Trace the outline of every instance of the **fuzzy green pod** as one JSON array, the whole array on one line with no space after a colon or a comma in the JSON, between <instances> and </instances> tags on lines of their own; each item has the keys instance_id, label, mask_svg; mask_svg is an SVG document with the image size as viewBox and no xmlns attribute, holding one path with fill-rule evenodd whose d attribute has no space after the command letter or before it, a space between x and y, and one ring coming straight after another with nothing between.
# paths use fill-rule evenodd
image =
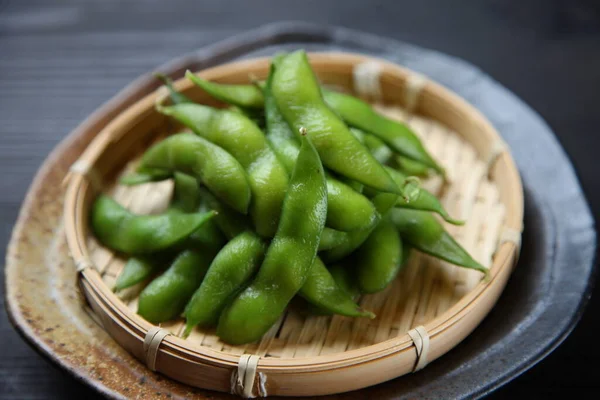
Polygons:
<instances>
[{"instance_id":1,"label":"fuzzy green pod","mask_svg":"<svg viewBox=\"0 0 600 400\"><path fill-rule=\"evenodd\" d=\"M91 213L91 225L95 235L101 243L114 250L132 255L139 254L146 254L164 250L181 242L208 220L215 216L215 212L210 212L187 214L176 214L168 213L157 215L137 215L130 212L108 196L100 195L94 202Z\"/></svg>"},{"instance_id":2,"label":"fuzzy green pod","mask_svg":"<svg viewBox=\"0 0 600 400\"><path fill-rule=\"evenodd\" d=\"M379 114L367 103L350 95L340 93L331 91L324 91L323 96L328 105L332 107L348 124L373 134L382 140L390 147L397 152L407 157L429 166L443 175L445 170L435 161L427 151L417 136L405 124L389 119L384 116Z\"/></svg>"},{"instance_id":3,"label":"fuzzy green pod","mask_svg":"<svg viewBox=\"0 0 600 400\"><path fill-rule=\"evenodd\" d=\"M175 259L167 270L151 282L140 294L138 306L138 314L151 323L159 323L168 321L180 315L188 301L200 284L206 273L215 254L190 250L184 250Z\"/></svg>"},{"instance_id":4,"label":"fuzzy green pod","mask_svg":"<svg viewBox=\"0 0 600 400\"><path fill-rule=\"evenodd\" d=\"M367 198L347 184L327 174L326 176L327 182L328 208L326 226L339 231L351 231L363 228L371 224L376 217L376 211L374 206ZM300 147L300 142L284 119L277 107L276 101L271 92L275 67L273 64L264 90L267 137L278 157L290 174L294 170Z\"/></svg>"},{"instance_id":5,"label":"fuzzy green pod","mask_svg":"<svg viewBox=\"0 0 600 400\"><path fill-rule=\"evenodd\" d=\"M246 170L252 195L249 211L257 231L261 236L272 237L276 230L285 194L288 184L288 174L273 152L264 135L257 125L243 115L227 110L222 110L198 104L183 103L170 106L158 106L157 110L164 114L172 117L191 129L199 136L222 148L232 155Z\"/></svg>"},{"instance_id":6,"label":"fuzzy green pod","mask_svg":"<svg viewBox=\"0 0 600 400\"><path fill-rule=\"evenodd\" d=\"M262 239L252 232L245 232L234 238L218 253L210 266L203 282L193 295L190 301L185 308L186 326L183 337L187 337L193 328L198 325L204 327L216 325L221 312L231 298L238 293L258 269L263 259L266 246Z\"/></svg>"},{"instance_id":7,"label":"fuzzy green pod","mask_svg":"<svg viewBox=\"0 0 600 400\"><path fill-rule=\"evenodd\" d=\"M245 170L233 156L223 149L198 136L188 133L179 133L169 137L149 148L142 157L138 172L144 172L148 169L152 170L161 169L172 172L182 172L194 177L208 188L220 199L239 212L247 213L251 198L251 189Z\"/></svg>"},{"instance_id":8,"label":"fuzzy green pod","mask_svg":"<svg viewBox=\"0 0 600 400\"><path fill-rule=\"evenodd\" d=\"M409 209L395 208L389 214L391 219L403 240L416 249L430 255L456 265L480 271L487 275L489 270L472 258L467 251L454 240L451 235L447 233L440 222L430 212Z\"/></svg>"},{"instance_id":9,"label":"fuzzy green pod","mask_svg":"<svg viewBox=\"0 0 600 400\"><path fill-rule=\"evenodd\" d=\"M333 276L320 259L317 257L310 271L309 276L299 292L301 296L314 306L327 313L337 314L352 317L360 317L375 318L375 314L369 311L363 309L355 303L352 297L344 288L340 287Z\"/></svg>"},{"instance_id":10,"label":"fuzzy green pod","mask_svg":"<svg viewBox=\"0 0 600 400\"><path fill-rule=\"evenodd\" d=\"M402 265L402 241L394 225L388 218L384 219L357 250L354 258L356 266L356 273L358 286L361 292L366 293L375 293L383 290L392 282L399 272Z\"/></svg>"},{"instance_id":11,"label":"fuzzy green pod","mask_svg":"<svg viewBox=\"0 0 600 400\"><path fill-rule=\"evenodd\" d=\"M273 76L272 92L279 110L290 126L295 130L305 126L325 166L343 176L381 191L402 194L400 190L380 164L358 140L354 137L345 124L325 103L321 94L321 90L304 51L297 51L286 56L278 63Z\"/></svg>"},{"instance_id":12,"label":"fuzzy green pod","mask_svg":"<svg viewBox=\"0 0 600 400\"><path fill-rule=\"evenodd\" d=\"M326 218L327 206L327 196L324 172L318 153L308 138L303 136L301 149L290 182L290 186L285 198L282 214L277 232L268 249L263 262L255 279L222 313L217 328L217 333L222 340L232 344L242 344L256 341L277 321L294 295L301 289L305 282L315 259Z\"/></svg>"}]
</instances>

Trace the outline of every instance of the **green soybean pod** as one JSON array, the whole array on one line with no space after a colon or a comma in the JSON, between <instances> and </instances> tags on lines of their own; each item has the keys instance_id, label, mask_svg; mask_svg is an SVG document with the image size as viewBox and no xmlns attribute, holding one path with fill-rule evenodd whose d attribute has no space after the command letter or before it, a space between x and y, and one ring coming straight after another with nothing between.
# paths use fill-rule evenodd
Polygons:
<instances>
[{"instance_id":1,"label":"green soybean pod","mask_svg":"<svg viewBox=\"0 0 600 400\"><path fill-rule=\"evenodd\" d=\"M186 320L186 326L183 337L187 337L195 326L206 327L216 325L221 312L231 298L240 291L258 269L263 259L266 246L262 239L252 232L244 232L230 241L216 256L211 264L201 285L194 293L184 312Z\"/></svg>"},{"instance_id":2,"label":"green soybean pod","mask_svg":"<svg viewBox=\"0 0 600 400\"><path fill-rule=\"evenodd\" d=\"M133 257L129 258L122 271L119 275L113 289L115 291L119 291L128 288L144 281L160 270L168 261L168 257L162 254L155 254L145 257Z\"/></svg>"},{"instance_id":3,"label":"green soybean pod","mask_svg":"<svg viewBox=\"0 0 600 400\"><path fill-rule=\"evenodd\" d=\"M425 177L429 175L430 168L426 165L419 162L403 156L398 155L395 159L397 166L399 171L409 176L416 176Z\"/></svg>"},{"instance_id":4,"label":"green soybean pod","mask_svg":"<svg viewBox=\"0 0 600 400\"><path fill-rule=\"evenodd\" d=\"M181 242L163 251L146 256L136 257L130 257L119 275L115 284L114 290L119 291L145 281L166 265L172 259L179 249L188 248L199 250L207 248L211 250L220 248L224 244L225 239L212 218L203 224L187 238ZM181 173L175 173L173 177L174 181L173 196L167 213L205 212L211 211L201 202L198 184L195 178Z\"/></svg>"},{"instance_id":5,"label":"green soybean pod","mask_svg":"<svg viewBox=\"0 0 600 400\"><path fill-rule=\"evenodd\" d=\"M340 93L331 91L324 91L323 96L328 105L334 110L350 125L371 133L379 138L398 153L424 164L444 175L444 170L429 154L419 139L408 126L399 122L389 119L384 116L379 114L367 103L350 95Z\"/></svg>"},{"instance_id":6,"label":"green soybean pod","mask_svg":"<svg viewBox=\"0 0 600 400\"><path fill-rule=\"evenodd\" d=\"M406 266L407 266L410 256L412 253L412 248L408 243L404 242L403 243L402 257L401 264L401 270Z\"/></svg>"},{"instance_id":7,"label":"green soybean pod","mask_svg":"<svg viewBox=\"0 0 600 400\"><path fill-rule=\"evenodd\" d=\"M266 125L266 136L273 149L290 175L293 172L300 148L300 142L280 112L272 92L272 84L275 67L272 63L267 81L262 89L264 94L265 117Z\"/></svg>"},{"instance_id":8,"label":"green soybean pod","mask_svg":"<svg viewBox=\"0 0 600 400\"><path fill-rule=\"evenodd\" d=\"M353 299L355 299L361 294L356 280L356 276L354 268L348 264L353 264L352 260L346 260L341 262L336 263L328 267L330 273L337 284L341 289Z\"/></svg>"},{"instance_id":9,"label":"green soybean pod","mask_svg":"<svg viewBox=\"0 0 600 400\"><path fill-rule=\"evenodd\" d=\"M490 271L472 258L467 251L462 248L444 229L440 222L430 212L409 209L395 208L389 214L391 219L403 240L416 249L430 255L456 265L480 271L487 275Z\"/></svg>"},{"instance_id":10,"label":"green soybean pod","mask_svg":"<svg viewBox=\"0 0 600 400\"><path fill-rule=\"evenodd\" d=\"M244 231L252 229L252 225L247 216L239 213L221 202L209 191L201 186L200 192L203 199L206 203L207 207L217 212L214 218L215 223L228 239L232 239Z\"/></svg>"},{"instance_id":11,"label":"green soybean pod","mask_svg":"<svg viewBox=\"0 0 600 400\"><path fill-rule=\"evenodd\" d=\"M189 175L177 172L175 172L173 176L174 181L172 198L169 207L169 209L173 211L178 211L186 213L197 211L201 203L201 199L198 182L195 178Z\"/></svg>"},{"instance_id":12,"label":"green soybean pod","mask_svg":"<svg viewBox=\"0 0 600 400\"><path fill-rule=\"evenodd\" d=\"M227 103L237 105L235 106L251 109L262 109L264 102L262 94L257 88L252 85L241 85L227 84L227 85L215 83L205 80L194 74L189 69L186 73L186 77L213 97Z\"/></svg>"},{"instance_id":13,"label":"green soybean pod","mask_svg":"<svg viewBox=\"0 0 600 400\"><path fill-rule=\"evenodd\" d=\"M356 250L369 236L381 221L381 216L385 215L396 203L398 200L398 195L391 193L378 193L371 200L378 213L377 218L374 219L371 224L359 230L348 232L346 234L346 238L338 246L322 252L320 255L326 263L333 263L341 260Z\"/></svg>"},{"instance_id":14,"label":"green soybean pod","mask_svg":"<svg viewBox=\"0 0 600 400\"><path fill-rule=\"evenodd\" d=\"M164 273L153 280L141 293L139 297L138 314L148 321L155 324L171 320L180 315L188 301L200 284L207 271L214 256L214 253L191 250L183 250L175 259L171 265Z\"/></svg>"},{"instance_id":15,"label":"green soybean pod","mask_svg":"<svg viewBox=\"0 0 600 400\"><path fill-rule=\"evenodd\" d=\"M354 262L351 260L342 260L342 261L326 267L339 289L343 291L345 295L350 297L354 302L361 294L356 281L354 266ZM318 315L332 315L334 312L326 308L318 306L310 302L306 301L305 307L311 314Z\"/></svg>"},{"instance_id":16,"label":"green soybean pod","mask_svg":"<svg viewBox=\"0 0 600 400\"><path fill-rule=\"evenodd\" d=\"M347 241L348 233L343 231L339 231L326 227L323 230L319 244L319 251L328 250L336 247L342 244Z\"/></svg>"},{"instance_id":17,"label":"green soybean pod","mask_svg":"<svg viewBox=\"0 0 600 400\"><path fill-rule=\"evenodd\" d=\"M157 110L164 114L172 117L191 129L198 135L229 152L246 169L252 195L250 206L250 214L257 231L261 236L272 237L276 230L285 194L288 184L288 176L285 169L273 152L261 130L251 121L243 115L226 110L221 110L198 104L185 103L166 107L157 106Z\"/></svg>"},{"instance_id":18,"label":"green soybean pod","mask_svg":"<svg viewBox=\"0 0 600 400\"><path fill-rule=\"evenodd\" d=\"M159 215L134 215L108 196L100 195L93 204L91 212L91 225L96 238L102 243L111 249L132 255L152 253L163 250L180 243L207 221L214 216L214 212L187 214L177 214L167 213Z\"/></svg>"},{"instance_id":19,"label":"green soybean pod","mask_svg":"<svg viewBox=\"0 0 600 400\"><path fill-rule=\"evenodd\" d=\"M173 196L168 211L172 213L197 211L202 212L214 211L215 216L205 223L188 237L182 246L189 249L215 251L225 245L226 239L218 226L216 220L219 216L219 212L208 206L207 201L202 198L202 192L196 179L192 176L176 172L174 175L174 185Z\"/></svg>"},{"instance_id":20,"label":"green soybean pod","mask_svg":"<svg viewBox=\"0 0 600 400\"><path fill-rule=\"evenodd\" d=\"M355 303L353 299L344 289L340 288L331 274L321 260L317 257L309 273L308 277L299 292L301 296L314 306L323 311L330 313L342 315L350 317L360 317L375 318L375 314L365 310Z\"/></svg>"},{"instance_id":21,"label":"green soybean pod","mask_svg":"<svg viewBox=\"0 0 600 400\"><path fill-rule=\"evenodd\" d=\"M246 213L251 199L251 191L246 173L243 168L233 156L221 148L200 137L187 133L179 133L171 136L151 147L143 156L138 170L142 172L147 168L168 170L172 172L179 171L193 176L201 182L223 201L239 212Z\"/></svg>"},{"instance_id":22,"label":"green soybean pod","mask_svg":"<svg viewBox=\"0 0 600 400\"><path fill-rule=\"evenodd\" d=\"M286 56L277 64L273 77L272 90L278 109L293 129L306 128L318 151L324 165L341 175L353 180L382 191L402 194L400 190L380 164L358 140L354 137L345 124L325 103L321 94L321 90L304 51L297 51Z\"/></svg>"},{"instance_id":23,"label":"green soybean pod","mask_svg":"<svg viewBox=\"0 0 600 400\"><path fill-rule=\"evenodd\" d=\"M375 136L370 134L366 134L365 139L365 143L366 147L370 150L374 157L383 164L388 163L391 159L393 157L394 153L385 143Z\"/></svg>"},{"instance_id":24,"label":"green soybean pod","mask_svg":"<svg viewBox=\"0 0 600 400\"><path fill-rule=\"evenodd\" d=\"M355 257L357 280L358 286L361 292L366 293L375 293L384 289L394 280L401 268L402 254L402 241L394 225L387 217L377 226L362 245L357 249Z\"/></svg>"},{"instance_id":25,"label":"green soybean pod","mask_svg":"<svg viewBox=\"0 0 600 400\"><path fill-rule=\"evenodd\" d=\"M305 282L315 259L326 217L327 207L327 196L324 172L318 153L308 138L303 136L301 148L285 199L282 214L277 232L268 249L263 262L255 279L222 313L217 328L217 334L224 341L233 344L249 343L258 340L279 318L294 295L301 289Z\"/></svg>"},{"instance_id":26,"label":"green soybean pod","mask_svg":"<svg viewBox=\"0 0 600 400\"><path fill-rule=\"evenodd\" d=\"M371 223L377 214L374 206L367 198L347 184L336 179L330 174L326 175L327 182L328 208L326 226L339 231L351 231L363 228ZM271 91L275 67L273 65L264 89L267 137L278 157L289 172L293 171L299 151L300 143L279 111Z\"/></svg>"},{"instance_id":27,"label":"green soybean pod","mask_svg":"<svg viewBox=\"0 0 600 400\"><path fill-rule=\"evenodd\" d=\"M229 111L234 112L240 114L244 116L256 124L259 128L264 129L265 125L265 119L263 110L259 109L252 109L244 108L237 106L231 106L227 108Z\"/></svg>"},{"instance_id":28,"label":"green soybean pod","mask_svg":"<svg viewBox=\"0 0 600 400\"><path fill-rule=\"evenodd\" d=\"M360 129L353 127L349 128L353 134L358 138L360 138L361 142L368 148L371 153L380 163L385 164L389 162L394 155L394 151L391 150L382 140L375 136Z\"/></svg>"}]
</instances>

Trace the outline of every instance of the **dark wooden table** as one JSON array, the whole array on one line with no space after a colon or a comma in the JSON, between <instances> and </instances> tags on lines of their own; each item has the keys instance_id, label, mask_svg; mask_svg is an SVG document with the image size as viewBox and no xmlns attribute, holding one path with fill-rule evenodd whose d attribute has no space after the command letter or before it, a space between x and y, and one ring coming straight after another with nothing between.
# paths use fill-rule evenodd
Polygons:
<instances>
[{"instance_id":1,"label":"dark wooden table","mask_svg":"<svg viewBox=\"0 0 600 400\"><path fill-rule=\"evenodd\" d=\"M575 164L596 218L600 210L600 180L595 177L600 140L600 4L595 0L533 0L405 1L309 0L288 2L259 0L141 1L90 0L86 1L0 0L0 172L0 243L7 243L22 200L35 171L51 149L86 116L136 76L173 57L241 31L269 22L293 19L345 26L391 37L461 57L477 65L525 100L549 122ZM600 301L596 295L573 334L549 357L491 397L502 398L517 395L584 395L593 393L600 384L600 352L596 343L600 318ZM0 398L95 398L95 394L53 367L26 344L15 332L7 320L5 309L0 307ZM6 249L4 244L0 249L2 260Z\"/></svg>"}]
</instances>

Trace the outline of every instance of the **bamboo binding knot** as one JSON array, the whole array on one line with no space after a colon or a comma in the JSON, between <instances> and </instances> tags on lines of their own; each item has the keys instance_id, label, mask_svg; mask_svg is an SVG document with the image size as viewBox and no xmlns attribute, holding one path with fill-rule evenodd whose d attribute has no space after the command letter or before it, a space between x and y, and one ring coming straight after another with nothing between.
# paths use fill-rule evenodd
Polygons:
<instances>
[{"instance_id":1,"label":"bamboo binding knot","mask_svg":"<svg viewBox=\"0 0 600 400\"><path fill-rule=\"evenodd\" d=\"M239 395L245 398L255 398L253 391L257 374L258 376L258 387L257 394L261 397L267 397L266 385L267 375L261 372L257 372L260 356L255 355L243 354L239 360L237 369L234 369L231 376L231 393Z\"/></svg>"},{"instance_id":2,"label":"bamboo binding knot","mask_svg":"<svg viewBox=\"0 0 600 400\"><path fill-rule=\"evenodd\" d=\"M163 105L163 104L169 97L169 91L167 86L166 85L162 85L156 89L155 94L156 95L155 100L155 107L159 107Z\"/></svg>"},{"instance_id":3,"label":"bamboo binding knot","mask_svg":"<svg viewBox=\"0 0 600 400\"><path fill-rule=\"evenodd\" d=\"M84 256L84 257L77 259L72 259L74 260L76 272L75 291L80 300L85 308L87 303L87 299L84 294L80 278L82 272L89 268L95 268L94 264L92 263L90 259Z\"/></svg>"},{"instance_id":4,"label":"bamboo binding knot","mask_svg":"<svg viewBox=\"0 0 600 400\"><path fill-rule=\"evenodd\" d=\"M356 92L360 97L372 98L377 101L381 100L382 94L380 83L380 77L382 70L380 63L373 61L368 61L355 65L353 69L353 85Z\"/></svg>"},{"instance_id":5,"label":"bamboo binding knot","mask_svg":"<svg viewBox=\"0 0 600 400\"><path fill-rule=\"evenodd\" d=\"M77 260L75 260L75 264L76 270L78 273L82 272L86 269L89 268L93 268L94 266L90 259L86 257Z\"/></svg>"},{"instance_id":6,"label":"bamboo binding knot","mask_svg":"<svg viewBox=\"0 0 600 400\"><path fill-rule=\"evenodd\" d=\"M427 79L424 75L417 73L411 73L408 77L406 81L406 86L404 95L404 99L405 109L411 114L415 109L417 107L421 92L427 83Z\"/></svg>"},{"instance_id":7,"label":"bamboo binding knot","mask_svg":"<svg viewBox=\"0 0 600 400\"><path fill-rule=\"evenodd\" d=\"M427 358L429 349L430 339L428 334L426 330L423 326L419 326L407 332L411 338L415 346L416 351L417 355L417 359L414 368L412 372L416 372L424 368L427 364Z\"/></svg>"},{"instance_id":8,"label":"bamboo binding knot","mask_svg":"<svg viewBox=\"0 0 600 400\"><path fill-rule=\"evenodd\" d=\"M522 239L522 231L506 226L502 226L498 239L496 250L497 251L501 246L504 243L510 242L515 244L517 255L520 251Z\"/></svg>"},{"instance_id":9,"label":"bamboo binding knot","mask_svg":"<svg viewBox=\"0 0 600 400\"><path fill-rule=\"evenodd\" d=\"M145 357L145 361L148 368L153 371L156 371L156 363L158 352L159 347L165 337L171 334L170 332L166 330L159 327L152 327L147 332L144 340L143 349Z\"/></svg>"},{"instance_id":10,"label":"bamboo binding knot","mask_svg":"<svg viewBox=\"0 0 600 400\"><path fill-rule=\"evenodd\" d=\"M67 185L73 175L80 175L86 178L89 182L94 190L100 190L102 186L101 181L99 177L93 168L88 161L83 159L79 159L71 165L67 174L63 180L62 183L63 186Z\"/></svg>"},{"instance_id":11,"label":"bamboo binding knot","mask_svg":"<svg viewBox=\"0 0 600 400\"><path fill-rule=\"evenodd\" d=\"M495 162L508 148L506 144L501 138L492 143L486 162L486 170L488 175Z\"/></svg>"}]
</instances>

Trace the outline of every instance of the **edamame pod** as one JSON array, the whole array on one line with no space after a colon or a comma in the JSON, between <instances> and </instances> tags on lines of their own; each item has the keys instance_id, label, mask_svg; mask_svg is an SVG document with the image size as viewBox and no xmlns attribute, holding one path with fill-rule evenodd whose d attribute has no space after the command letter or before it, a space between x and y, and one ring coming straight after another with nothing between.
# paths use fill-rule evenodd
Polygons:
<instances>
[{"instance_id":1,"label":"edamame pod","mask_svg":"<svg viewBox=\"0 0 600 400\"><path fill-rule=\"evenodd\" d=\"M237 106L232 106L228 107L229 111L237 113L243 115L250 120L256 124L259 128L264 129L265 123L264 113L262 109L252 109L244 108Z\"/></svg>"},{"instance_id":2,"label":"edamame pod","mask_svg":"<svg viewBox=\"0 0 600 400\"><path fill-rule=\"evenodd\" d=\"M144 172L146 168L167 170L172 172L179 171L193 176L209 188L216 196L236 210L242 213L246 213L251 199L251 191L246 172L236 159L226 151L202 138L188 133L179 133L171 136L156 144L146 151L142 158L138 171Z\"/></svg>"},{"instance_id":3,"label":"edamame pod","mask_svg":"<svg viewBox=\"0 0 600 400\"><path fill-rule=\"evenodd\" d=\"M304 51L297 51L286 56L278 64L272 79L272 92L279 110L292 129L306 128L318 151L324 165L330 169L353 180L382 191L401 194L401 191L378 162L373 157L369 152L350 132L345 124L324 102L321 94L321 90Z\"/></svg>"},{"instance_id":4,"label":"edamame pod","mask_svg":"<svg viewBox=\"0 0 600 400\"><path fill-rule=\"evenodd\" d=\"M365 134L365 143L366 147L370 150L374 157L383 164L388 163L394 154L394 153L385 143L375 136L370 134Z\"/></svg>"},{"instance_id":5,"label":"edamame pod","mask_svg":"<svg viewBox=\"0 0 600 400\"><path fill-rule=\"evenodd\" d=\"M207 92L222 101L242 107L247 107L247 98L251 98L255 108L264 102L266 107L267 100L263 96L263 84L251 85L228 85L209 82L211 88ZM385 143L376 136L369 134L363 137L360 133L366 133L352 126L351 131L371 152L378 161L383 164L389 162L394 153ZM420 162L413 158L399 155L395 158L400 168L408 175L419 176L426 176L432 167L426 163ZM364 111L364 106L370 107L369 105L349 95L345 95L330 91L322 90L326 102L332 104L334 111L339 112L334 106L338 105L341 110L345 100L349 98L357 100L359 109ZM409 142L420 141L409 128L398 122L387 120L400 126L395 128L400 132L392 136L405 136ZM411 144L407 147L414 149L409 150L417 153L419 157L432 158L424 149L420 150L418 145ZM352 104L348 104L347 114L341 114L342 118L349 113L353 113ZM368 118L372 118L371 114L376 112L372 110L366 113ZM378 114L378 119L388 119ZM378 126L378 130L384 130L383 127ZM384 136L391 135L384 133L379 133ZM279 61L283 58L281 54Z\"/></svg>"},{"instance_id":6,"label":"edamame pod","mask_svg":"<svg viewBox=\"0 0 600 400\"><path fill-rule=\"evenodd\" d=\"M328 105L332 107L349 125L357 127L378 137L394 150L405 156L429 166L443 175L445 170L432 158L424 147L418 137L404 124L387 118L375 112L369 104L361 100L350 95L324 90L323 97Z\"/></svg>"},{"instance_id":7,"label":"edamame pod","mask_svg":"<svg viewBox=\"0 0 600 400\"><path fill-rule=\"evenodd\" d=\"M328 313L332 313L352 317L360 317L375 318L375 314L360 307L344 289L340 288L331 274L321 260L317 257L302 288L300 289L299 294L314 306Z\"/></svg>"},{"instance_id":8,"label":"edamame pod","mask_svg":"<svg viewBox=\"0 0 600 400\"><path fill-rule=\"evenodd\" d=\"M215 251L223 246L225 239L212 218L203 224L187 238L181 242L163 251L142 257L130 257L117 279L115 286L115 291L122 290L144 281L152 276L171 260L178 251L177 249L187 248L191 249ZM201 201L199 194L199 188L196 179L188 175L175 172L174 179L174 191L168 213L205 212L210 211Z\"/></svg>"},{"instance_id":9,"label":"edamame pod","mask_svg":"<svg viewBox=\"0 0 600 400\"><path fill-rule=\"evenodd\" d=\"M356 281L356 278L354 268L347 264L351 263L351 260L345 260L328 267L328 269L336 283L343 291L353 299L356 299L360 294L360 290Z\"/></svg>"},{"instance_id":10,"label":"edamame pod","mask_svg":"<svg viewBox=\"0 0 600 400\"><path fill-rule=\"evenodd\" d=\"M195 211L202 212L215 211L215 217L211 219L204 224L197 230L192 233L184 243L182 247L198 250L216 251L222 247L225 243L226 239L218 226L216 219L219 215L218 211L208 207L207 202L202 197L200 188L196 179L191 176L181 173L176 172L174 175L174 184L173 197L168 211L172 213L181 212L190 212Z\"/></svg>"},{"instance_id":11,"label":"edamame pod","mask_svg":"<svg viewBox=\"0 0 600 400\"><path fill-rule=\"evenodd\" d=\"M214 253L191 250L184 250L175 259L169 268L161 275L153 280L141 293L139 297L138 314L151 323L161 323L172 319L180 315L188 301L202 281L214 256Z\"/></svg>"},{"instance_id":12,"label":"edamame pod","mask_svg":"<svg viewBox=\"0 0 600 400\"><path fill-rule=\"evenodd\" d=\"M333 229L341 231L353 231L369 225L376 217L376 211L374 206L366 197L354 190L348 185L327 175L327 184L328 208L326 225ZM291 173L295 165L299 150L300 143L279 111L271 91L274 68L272 65L270 74L264 89L265 103L265 111L267 130L267 137L278 157L289 172Z\"/></svg>"},{"instance_id":13,"label":"edamame pod","mask_svg":"<svg viewBox=\"0 0 600 400\"><path fill-rule=\"evenodd\" d=\"M194 293L190 301L185 308L186 326L183 337L187 337L193 328L198 325L203 327L215 325L221 312L228 302L246 283L258 269L263 259L266 246L261 238L251 232L245 232L234 238L218 253L211 264L201 285Z\"/></svg>"},{"instance_id":14,"label":"edamame pod","mask_svg":"<svg viewBox=\"0 0 600 400\"><path fill-rule=\"evenodd\" d=\"M173 176L174 181L172 198L169 207L169 211L192 212L197 211L201 203L201 199L198 182L195 178L189 175L177 172L175 172Z\"/></svg>"},{"instance_id":15,"label":"edamame pod","mask_svg":"<svg viewBox=\"0 0 600 400\"><path fill-rule=\"evenodd\" d=\"M250 206L250 214L257 231L261 236L272 237L276 230L284 197L288 184L288 175L268 144L264 135L256 125L243 115L226 110L220 110L202 105L185 103L166 107L157 106L157 110L174 118L191 129L198 135L216 145L221 147L235 157L247 172L252 195Z\"/></svg>"},{"instance_id":16,"label":"edamame pod","mask_svg":"<svg viewBox=\"0 0 600 400\"><path fill-rule=\"evenodd\" d=\"M346 241L348 234L347 232L339 231L326 227L323 230L319 244L319 251L328 250L336 247L340 245Z\"/></svg>"},{"instance_id":17,"label":"edamame pod","mask_svg":"<svg viewBox=\"0 0 600 400\"><path fill-rule=\"evenodd\" d=\"M252 85L235 85L231 84L225 85L207 81L194 74L189 69L186 73L186 77L213 97L227 103L246 108L262 108L264 103L262 93Z\"/></svg>"},{"instance_id":18,"label":"edamame pod","mask_svg":"<svg viewBox=\"0 0 600 400\"><path fill-rule=\"evenodd\" d=\"M393 155L393 151L382 141L378 138L359 129L354 127L350 127L350 130L357 139L368 148L371 153L380 163L385 164L391 159Z\"/></svg>"},{"instance_id":19,"label":"edamame pod","mask_svg":"<svg viewBox=\"0 0 600 400\"><path fill-rule=\"evenodd\" d=\"M399 171L409 176L418 176L425 177L429 175L430 168L426 165L419 162L403 156L398 155L395 159L397 166Z\"/></svg>"},{"instance_id":20,"label":"edamame pod","mask_svg":"<svg viewBox=\"0 0 600 400\"><path fill-rule=\"evenodd\" d=\"M108 196L100 195L94 202L91 213L91 225L97 239L109 248L128 254L146 254L164 250L181 242L208 220L214 216L214 212L186 214L136 215L130 212Z\"/></svg>"},{"instance_id":21,"label":"edamame pod","mask_svg":"<svg viewBox=\"0 0 600 400\"><path fill-rule=\"evenodd\" d=\"M217 333L222 340L232 344L248 343L258 340L279 318L294 295L301 289L305 282L315 259L327 212L327 199L326 186L323 168L316 150L304 132L300 153L290 181L290 186L285 198L282 214L277 232L268 249L263 262L255 279L222 313L217 328Z\"/></svg>"},{"instance_id":22,"label":"edamame pod","mask_svg":"<svg viewBox=\"0 0 600 400\"><path fill-rule=\"evenodd\" d=\"M129 258L122 271L119 275L113 289L115 291L119 291L128 288L144 281L160 270L168 261L169 258L164 255L153 255L145 257L133 257Z\"/></svg>"},{"instance_id":23,"label":"edamame pod","mask_svg":"<svg viewBox=\"0 0 600 400\"><path fill-rule=\"evenodd\" d=\"M381 220L381 216L386 214L397 202L399 196L392 193L378 193L371 200L378 213L377 218L368 226L362 229L346 233L346 238L341 244L336 247L321 253L321 256L326 262L331 263L336 262L344 258L356 250L369 236Z\"/></svg>"},{"instance_id":24,"label":"edamame pod","mask_svg":"<svg viewBox=\"0 0 600 400\"><path fill-rule=\"evenodd\" d=\"M389 214L391 219L403 240L418 250L456 265L480 271L487 275L490 271L472 258L444 229L440 223L430 212L399 208L394 208Z\"/></svg>"},{"instance_id":25,"label":"edamame pod","mask_svg":"<svg viewBox=\"0 0 600 400\"><path fill-rule=\"evenodd\" d=\"M209 191L201 187L200 190L201 195L207 206L218 213L213 219L219 228L225 235L229 239L233 238L245 231L251 229L251 224L247 216L241 214L222 203Z\"/></svg>"},{"instance_id":26,"label":"edamame pod","mask_svg":"<svg viewBox=\"0 0 600 400\"><path fill-rule=\"evenodd\" d=\"M402 242L398 233L395 227L388 218L384 218L382 222L377 226L362 245L357 249L355 259L356 267L357 281L360 291L364 293L375 293L385 289L390 282L392 282L400 270L402 258Z\"/></svg>"}]
</instances>

